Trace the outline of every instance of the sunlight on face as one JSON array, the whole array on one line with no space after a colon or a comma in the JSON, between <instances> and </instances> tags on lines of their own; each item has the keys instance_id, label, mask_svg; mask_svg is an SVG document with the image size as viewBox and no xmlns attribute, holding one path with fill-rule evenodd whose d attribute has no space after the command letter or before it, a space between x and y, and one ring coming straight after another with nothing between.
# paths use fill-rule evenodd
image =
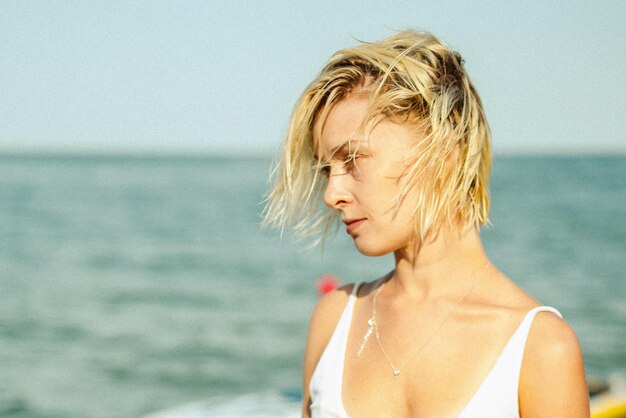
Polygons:
<instances>
[{"instance_id":1,"label":"sunlight on face","mask_svg":"<svg viewBox=\"0 0 626 418\"><path fill-rule=\"evenodd\" d=\"M401 191L401 180L407 164L406 158L417 145L421 139L413 127L384 119L366 127L364 135L360 129L367 112L368 96L361 94L353 94L333 106L325 118L316 121L313 128L314 142L317 146L316 155L323 167L322 171L328 178L328 183L324 196L324 201L328 207L338 210L349 234L360 252L370 256L377 256L412 247L415 241L415 224L413 215L417 199L416 193L412 191L399 204L397 199Z\"/></svg>"}]
</instances>

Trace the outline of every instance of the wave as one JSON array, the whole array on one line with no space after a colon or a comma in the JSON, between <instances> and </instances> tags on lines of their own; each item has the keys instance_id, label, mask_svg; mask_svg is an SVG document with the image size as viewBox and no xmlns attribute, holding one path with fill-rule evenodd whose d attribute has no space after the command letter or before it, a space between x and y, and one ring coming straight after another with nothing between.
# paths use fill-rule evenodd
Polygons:
<instances>
[{"instance_id":1,"label":"wave","mask_svg":"<svg viewBox=\"0 0 626 418\"><path fill-rule=\"evenodd\" d=\"M144 416L141 418L207 418L211 417L230 418L246 418L250 417L261 418L293 418L300 417L300 394L296 391L284 391L279 393L275 392L268 392L252 393L226 398L216 398L192 403L154 412Z\"/></svg>"}]
</instances>

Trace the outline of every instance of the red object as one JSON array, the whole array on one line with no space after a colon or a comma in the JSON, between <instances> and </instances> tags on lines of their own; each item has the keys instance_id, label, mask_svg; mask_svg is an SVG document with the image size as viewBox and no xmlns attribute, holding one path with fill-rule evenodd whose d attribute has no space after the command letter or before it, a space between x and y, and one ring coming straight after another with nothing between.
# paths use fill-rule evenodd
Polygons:
<instances>
[{"instance_id":1,"label":"red object","mask_svg":"<svg viewBox=\"0 0 626 418\"><path fill-rule=\"evenodd\" d=\"M341 285L340 280L336 276L328 274L329 275L324 275L319 278L316 285L318 294L322 296L329 293Z\"/></svg>"}]
</instances>

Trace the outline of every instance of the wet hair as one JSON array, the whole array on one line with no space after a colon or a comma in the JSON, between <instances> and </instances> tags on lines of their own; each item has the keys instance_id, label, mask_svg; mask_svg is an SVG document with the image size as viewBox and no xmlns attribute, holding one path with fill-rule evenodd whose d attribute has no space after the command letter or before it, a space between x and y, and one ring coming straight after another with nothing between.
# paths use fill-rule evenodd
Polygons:
<instances>
[{"instance_id":1,"label":"wet hair","mask_svg":"<svg viewBox=\"0 0 626 418\"><path fill-rule=\"evenodd\" d=\"M339 221L338 212L324 206L323 197L328 179L320 173L324 164L316 160L313 127L317 119L325 117L334 104L365 87L368 92L368 108L362 127L382 117L413 125L417 131L414 149L406 158L406 168L400 180L403 187L394 204L400 205L408 192L414 188L418 193L418 205L414 208L415 232L422 243L435 233L447 222L462 228L479 227L487 222L490 204L488 186L491 158L490 132L480 99L465 71L460 54L450 49L432 34L426 32L404 31L377 42L364 42L353 48L341 50L335 53L305 90L294 107L280 157L272 170L271 185L264 213L264 224L282 229L292 225L300 236L316 235L321 242Z\"/></svg>"}]
</instances>

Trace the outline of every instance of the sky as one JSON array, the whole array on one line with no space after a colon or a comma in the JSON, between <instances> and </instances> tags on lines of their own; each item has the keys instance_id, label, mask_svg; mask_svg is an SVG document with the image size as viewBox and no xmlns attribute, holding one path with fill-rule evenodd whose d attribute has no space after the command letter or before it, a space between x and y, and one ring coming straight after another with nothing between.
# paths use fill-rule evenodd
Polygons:
<instances>
[{"instance_id":1,"label":"sky","mask_svg":"<svg viewBox=\"0 0 626 418\"><path fill-rule=\"evenodd\" d=\"M54 1L0 0L0 152L230 153L239 154L273 154L280 146L294 102L332 53L363 41L374 41L408 28L431 31L464 56L467 71L482 98L492 130L494 153L626 153L626 1L397 1L207 1Z\"/></svg>"}]
</instances>

